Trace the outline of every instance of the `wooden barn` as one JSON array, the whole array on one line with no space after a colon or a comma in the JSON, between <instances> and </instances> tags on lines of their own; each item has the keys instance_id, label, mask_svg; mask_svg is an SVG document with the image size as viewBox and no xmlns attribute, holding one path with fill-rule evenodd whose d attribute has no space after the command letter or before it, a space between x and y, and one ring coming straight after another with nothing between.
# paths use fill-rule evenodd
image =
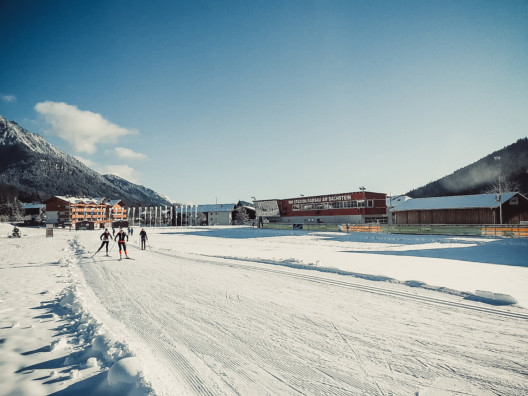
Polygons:
<instances>
[{"instance_id":1,"label":"wooden barn","mask_svg":"<svg viewBox=\"0 0 528 396\"><path fill-rule=\"evenodd\" d=\"M520 224L528 219L528 199L520 193L505 193L501 194L487 194L425 198L411 199L392 209L395 224Z\"/></svg>"}]
</instances>

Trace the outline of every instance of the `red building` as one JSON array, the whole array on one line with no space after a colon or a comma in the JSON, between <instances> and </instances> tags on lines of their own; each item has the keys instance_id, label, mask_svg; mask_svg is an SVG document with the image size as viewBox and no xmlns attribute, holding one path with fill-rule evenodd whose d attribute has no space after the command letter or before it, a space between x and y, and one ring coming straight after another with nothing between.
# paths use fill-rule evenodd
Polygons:
<instances>
[{"instance_id":1,"label":"red building","mask_svg":"<svg viewBox=\"0 0 528 396\"><path fill-rule=\"evenodd\" d=\"M344 224L387 223L386 194L363 191L356 192L284 199L280 200L271 200L255 201L256 215L259 224L267 222L302 224Z\"/></svg>"}]
</instances>

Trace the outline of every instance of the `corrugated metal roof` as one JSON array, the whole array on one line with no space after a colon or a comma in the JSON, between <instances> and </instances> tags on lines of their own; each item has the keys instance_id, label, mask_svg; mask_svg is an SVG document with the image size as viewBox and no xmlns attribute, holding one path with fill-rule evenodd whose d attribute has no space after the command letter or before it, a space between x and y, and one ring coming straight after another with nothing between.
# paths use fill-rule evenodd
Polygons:
<instances>
[{"instance_id":1,"label":"corrugated metal roof","mask_svg":"<svg viewBox=\"0 0 528 396\"><path fill-rule=\"evenodd\" d=\"M422 210L451 209L489 208L499 208L499 203L496 199L496 194L480 194L478 195L450 196L444 197L418 198L409 200L402 203L393 209L394 212L399 211ZM503 203L507 201L518 193L503 193L501 199Z\"/></svg>"},{"instance_id":2,"label":"corrugated metal roof","mask_svg":"<svg viewBox=\"0 0 528 396\"><path fill-rule=\"evenodd\" d=\"M22 206L22 209L39 209L44 208L47 206L44 204L36 204L32 203L34 204L26 204Z\"/></svg>"}]
</instances>

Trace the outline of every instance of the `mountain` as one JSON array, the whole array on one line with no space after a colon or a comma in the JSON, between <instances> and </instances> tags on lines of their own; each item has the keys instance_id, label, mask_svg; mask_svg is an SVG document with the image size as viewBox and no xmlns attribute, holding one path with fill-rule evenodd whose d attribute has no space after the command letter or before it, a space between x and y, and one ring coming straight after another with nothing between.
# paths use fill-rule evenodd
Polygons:
<instances>
[{"instance_id":1,"label":"mountain","mask_svg":"<svg viewBox=\"0 0 528 396\"><path fill-rule=\"evenodd\" d=\"M103 176L92 170L72 156L63 152L46 141L42 136L29 132L14 122L8 121L0 115L0 185L3 191L8 187L12 187L18 191L18 200L25 200L19 195L42 201L54 195L69 195L83 197L99 197L103 196L110 199L121 199L129 206L148 206L171 205L166 198L152 190L129 182L115 176L107 175Z\"/></svg>"},{"instance_id":2,"label":"mountain","mask_svg":"<svg viewBox=\"0 0 528 396\"><path fill-rule=\"evenodd\" d=\"M103 176L108 182L115 186L119 188L120 191L134 197L142 202L149 204L152 202L152 205L171 205L168 198L152 190L141 185L137 185L117 176L108 174ZM147 205L139 205L142 206L149 206Z\"/></svg>"},{"instance_id":3,"label":"mountain","mask_svg":"<svg viewBox=\"0 0 528 396\"><path fill-rule=\"evenodd\" d=\"M449 175L407 193L410 197L419 198L441 196L464 195L486 193L495 193L502 191L520 192L524 195L528 195L528 138L523 138L513 144L492 153L474 163L456 171ZM500 189L499 186L499 174L500 176Z\"/></svg>"}]
</instances>

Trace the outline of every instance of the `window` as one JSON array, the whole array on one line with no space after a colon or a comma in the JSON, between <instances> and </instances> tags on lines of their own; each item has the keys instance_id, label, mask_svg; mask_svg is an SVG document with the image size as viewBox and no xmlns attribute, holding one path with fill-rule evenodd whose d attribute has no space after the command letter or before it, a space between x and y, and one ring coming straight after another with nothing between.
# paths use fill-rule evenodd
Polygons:
<instances>
[{"instance_id":1,"label":"window","mask_svg":"<svg viewBox=\"0 0 528 396\"><path fill-rule=\"evenodd\" d=\"M367 201L367 207L371 208L374 207L374 200L370 199L368 200Z\"/></svg>"},{"instance_id":2,"label":"window","mask_svg":"<svg viewBox=\"0 0 528 396\"><path fill-rule=\"evenodd\" d=\"M518 197L514 197L510 199L509 204L512 205L517 205L519 204Z\"/></svg>"},{"instance_id":3,"label":"window","mask_svg":"<svg viewBox=\"0 0 528 396\"><path fill-rule=\"evenodd\" d=\"M367 224L371 224L375 223L380 224L387 224L387 217L385 216L379 216L377 217L366 217L365 219L365 223Z\"/></svg>"}]
</instances>

